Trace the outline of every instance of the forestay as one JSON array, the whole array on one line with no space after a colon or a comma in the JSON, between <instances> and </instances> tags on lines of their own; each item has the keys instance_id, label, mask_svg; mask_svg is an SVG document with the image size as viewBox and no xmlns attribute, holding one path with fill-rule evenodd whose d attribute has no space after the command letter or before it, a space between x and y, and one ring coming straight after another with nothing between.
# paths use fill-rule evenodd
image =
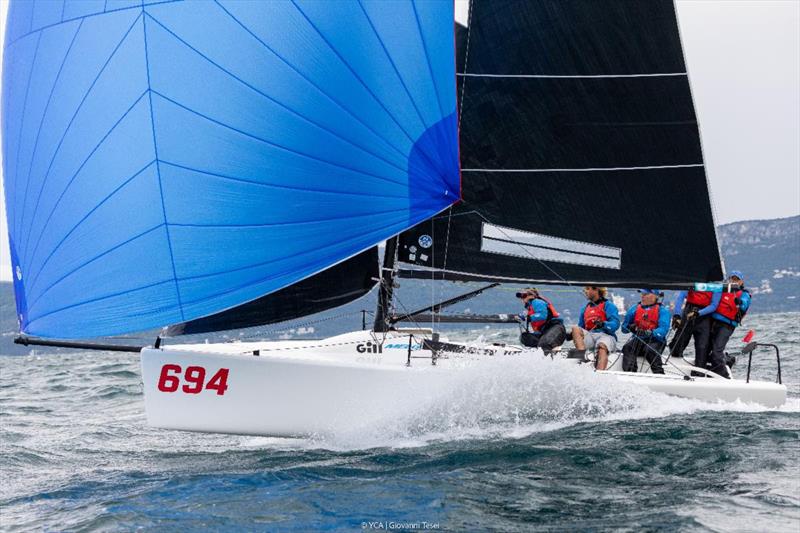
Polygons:
<instances>
[{"instance_id":1,"label":"forestay","mask_svg":"<svg viewBox=\"0 0 800 533\"><path fill-rule=\"evenodd\" d=\"M11 2L4 51L3 94L4 180L17 306L21 331L38 336L73 338L115 334L188 321L248 302L324 270L441 211L460 197L459 186L452 1L249 2L86 1Z\"/></svg>"},{"instance_id":2,"label":"forestay","mask_svg":"<svg viewBox=\"0 0 800 533\"><path fill-rule=\"evenodd\" d=\"M435 268L435 272L417 270L400 274L422 277L551 283L571 282L629 286L679 286L698 281L721 280L722 271L698 129L672 0L627 1L563 0L504 1L472 0L468 27L457 28L460 135L464 203L402 234L399 259L415 265Z\"/></svg>"}]
</instances>

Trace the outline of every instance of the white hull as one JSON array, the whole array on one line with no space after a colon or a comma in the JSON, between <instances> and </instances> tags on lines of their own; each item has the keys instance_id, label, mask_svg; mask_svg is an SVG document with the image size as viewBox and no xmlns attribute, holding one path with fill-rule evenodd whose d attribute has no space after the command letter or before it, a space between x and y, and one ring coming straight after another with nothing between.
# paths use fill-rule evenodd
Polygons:
<instances>
[{"instance_id":1,"label":"white hull","mask_svg":"<svg viewBox=\"0 0 800 533\"><path fill-rule=\"evenodd\" d=\"M346 420L350 425L355 412L363 425L382 414L379 400L389 402L437 385L437 381L480 359L487 359L486 348L496 351L491 364L501 364L509 358L536 356L517 347L482 347L475 353L440 358L433 364L430 351L424 350L417 340L411 339L412 364L408 366L409 331L391 333L376 340L371 332L355 332L320 341L297 341L166 346L160 349L144 348L141 355L145 405L149 426L195 431L274 436L301 436L333 431ZM707 401L739 401L777 407L786 401L786 387L775 383L724 379L718 377L690 379L683 377L693 367L682 361L668 369L672 372L662 376L645 373L625 373L617 371L621 358L617 358L608 372L597 372L598 379L616 379L645 386L657 392ZM228 372L224 382L212 380L222 368Z\"/></svg>"}]
</instances>

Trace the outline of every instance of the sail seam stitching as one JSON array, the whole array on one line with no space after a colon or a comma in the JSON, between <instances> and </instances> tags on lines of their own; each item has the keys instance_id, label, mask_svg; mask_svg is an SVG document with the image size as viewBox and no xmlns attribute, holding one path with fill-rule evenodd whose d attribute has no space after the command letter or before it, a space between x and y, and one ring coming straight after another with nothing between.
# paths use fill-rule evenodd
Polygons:
<instances>
[{"instance_id":1,"label":"sail seam stitching","mask_svg":"<svg viewBox=\"0 0 800 533\"><path fill-rule=\"evenodd\" d=\"M23 194L22 213L20 220L20 227L24 223L29 190L30 179L35 157L39 147L39 143L41 132L51 104L53 95L60 79L64 67L83 24L83 19L77 27L69 46L65 54L55 78L48 97L39 125L34 143L33 150L28 168L25 187L25 193Z\"/></svg>"},{"instance_id":2,"label":"sail seam stitching","mask_svg":"<svg viewBox=\"0 0 800 533\"><path fill-rule=\"evenodd\" d=\"M362 170L350 167L295 150L262 138L230 125L224 123L188 107L177 101L170 98L156 90L151 89L152 93L177 106L208 121L270 146L298 156L310 159L337 168L343 169L347 171L389 182L395 185L402 185L390 179Z\"/></svg>"},{"instance_id":3,"label":"sail seam stitching","mask_svg":"<svg viewBox=\"0 0 800 533\"><path fill-rule=\"evenodd\" d=\"M17 136L17 148L14 160L14 201L11 207L13 208L13 214L10 218L14 224L14 234L18 228L18 224L16 223L17 211L16 206L18 205L16 201L19 192L17 187L19 174L19 160L20 150L23 144L22 139L22 133L24 129L27 110L27 105L31 81L35 70L36 59L38 55L39 47L41 40L41 33L38 38L26 85L26 89L25 93Z\"/></svg>"},{"instance_id":4,"label":"sail seam stitching","mask_svg":"<svg viewBox=\"0 0 800 533\"><path fill-rule=\"evenodd\" d=\"M329 48L340 61L352 74L357 79L361 85L373 98L410 142L414 145L416 141L395 116L369 87L355 70L341 55L308 16L300 7L295 0L290 0L293 5L326 44ZM426 158L433 168L437 167L432 157L427 151L420 148L419 153Z\"/></svg>"},{"instance_id":5,"label":"sail seam stitching","mask_svg":"<svg viewBox=\"0 0 800 533\"><path fill-rule=\"evenodd\" d=\"M140 14L133 21L98 72L88 89L81 99L63 133L49 162L38 193L37 198L31 218L35 219L44 189L55 161L72 126L82 109L84 104L93 90L98 81L129 35L141 16ZM33 225L31 225L26 235L24 247L24 261L27 265L28 260L32 260L42 236L43 232L40 232L37 242L31 255L28 254L30 250L29 246ZM137 102L144 94L144 93L137 98Z\"/></svg>"},{"instance_id":6,"label":"sail seam stitching","mask_svg":"<svg viewBox=\"0 0 800 533\"><path fill-rule=\"evenodd\" d=\"M181 316L181 321L185 320L183 308L172 246L170 232L167 217L160 168L157 142L155 130L154 113L152 97L153 90L151 84L148 44L147 36L146 23L148 13L143 4L142 9L142 22L144 38L144 47L147 78L147 91L149 103L150 117L153 145L156 164L156 170L158 178L159 192L166 236L178 306Z\"/></svg>"},{"instance_id":7,"label":"sail seam stitching","mask_svg":"<svg viewBox=\"0 0 800 533\"><path fill-rule=\"evenodd\" d=\"M269 46L262 40L249 28L245 25L216 0L215 4L252 37L266 49L318 91L319 93L332 102L343 111L353 118L363 126L378 139L384 143L388 147L395 151L402 157L406 157L406 154L399 148L392 144L350 110L312 81L295 66Z\"/></svg>"},{"instance_id":8,"label":"sail seam stitching","mask_svg":"<svg viewBox=\"0 0 800 533\"><path fill-rule=\"evenodd\" d=\"M217 63L177 35L159 20L148 13L146 15L171 35L178 41L202 58L232 78L236 80L259 95L272 102L293 115L314 126L322 131L326 132L350 145L355 148L373 157L402 172L406 170L397 164L332 130L294 110L259 89ZM400 185L402 183L392 181Z\"/></svg>"},{"instance_id":9,"label":"sail seam stitching","mask_svg":"<svg viewBox=\"0 0 800 533\"><path fill-rule=\"evenodd\" d=\"M42 263L35 276L31 282L29 291L32 295L37 282L41 273L50 260L71 234L93 213L114 195L153 164L155 160L148 163L121 184L111 192L98 203L72 227L52 250Z\"/></svg>"},{"instance_id":10,"label":"sail seam stitching","mask_svg":"<svg viewBox=\"0 0 800 533\"><path fill-rule=\"evenodd\" d=\"M32 264L41 243L46 230L56 210L74 181L80 173L83 168L102 145L109 136L113 133L116 128L141 101L147 93L145 90L134 102L103 137L84 160L76 171L71 177L69 181L59 196L44 223L30 258ZM35 275L38 276L39 272Z\"/></svg>"},{"instance_id":11,"label":"sail seam stitching","mask_svg":"<svg viewBox=\"0 0 800 533\"><path fill-rule=\"evenodd\" d=\"M123 246L135 240L164 226L164 222L159 224L131 237L120 243L100 253L85 263L71 270L63 275L43 290L35 299L32 303L29 309L31 309L54 287L62 281L76 272L82 269L97 260L109 254ZM148 166L152 165L152 161Z\"/></svg>"}]
</instances>

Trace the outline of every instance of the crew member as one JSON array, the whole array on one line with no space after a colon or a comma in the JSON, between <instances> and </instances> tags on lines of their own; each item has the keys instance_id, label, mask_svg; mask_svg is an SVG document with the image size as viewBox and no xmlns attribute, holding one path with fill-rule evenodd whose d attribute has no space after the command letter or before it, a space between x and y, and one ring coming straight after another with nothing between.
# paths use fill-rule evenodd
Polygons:
<instances>
[{"instance_id":1,"label":"crew member","mask_svg":"<svg viewBox=\"0 0 800 533\"><path fill-rule=\"evenodd\" d=\"M667 308L658 301L662 293L654 289L640 289L641 297L641 302L629 308L622 324L622 332L633 334L622 348L623 358L623 371L632 372L637 372L637 359L638 355L644 355L654 374L664 374L661 358L661 354L665 346L666 338L670 328L670 314Z\"/></svg>"},{"instance_id":2,"label":"crew member","mask_svg":"<svg viewBox=\"0 0 800 533\"><path fill-rule=\"evenodd\" d=\"M679 292L674 305L672 321L672 327L677 330L670 343L670 357L681 357L690 340L694 337L695 349L695 366L705 368L710 347L711 325L711 315L716 309L721 297L721 292L702 291L688 290Z\"/></svg>"},{"instance_id":3,"label":"crew member","mask_svg":"<svg viewBox=\"0 0 800 533\"><path fill-rule=\"evenodd\" d=\"M589 349L595 349L596 355L596 369L601 370L606 370L608 362L608 353L616 349L616 332L620 324L618 310L612 302L606 299L607 291L605 287L589 286L583 288L588 301L581 310L578 326L572 326L572 338L576 348L580 350Z\"/></svg>"},{"instance_id":4,"label":"crew member","mask_svg":"<svg viewBox=\"0 0 800 533\"><path fill-rule=\"evenodd\" d=\"M529 288L515 294L523 300L525 311L522 317L526 325L526 331L519 337L523 345L530 347L538 347L545 351L551 351L562 344L566 337L566 331L558 312L550 301L540 295L536 288Z\"/></svg>"},{"instance_id":5,"label":"crew member","mask_svg":"<svg viewBox=\"0 0 800 533\"><path fill-rule=\"evenodd\" d=\"M735 329L741 322L751 303L751 296L748 290L744 288L744 276L741 271L736 270L731 272L728 282L728 291L722 293L718 307L712 315L711 336L711 351L710 362L712 371L726 378L730 378L726 363L724 350L730 337Z\"/></svg>"}]
</instances>

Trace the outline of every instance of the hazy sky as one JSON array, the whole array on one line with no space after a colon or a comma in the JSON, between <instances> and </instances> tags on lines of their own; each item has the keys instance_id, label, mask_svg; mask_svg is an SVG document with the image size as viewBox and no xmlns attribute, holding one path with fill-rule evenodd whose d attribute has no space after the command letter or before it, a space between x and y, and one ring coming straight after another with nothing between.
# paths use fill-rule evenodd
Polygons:
<instances>
[{"instance_id":1,"label":"hazy sky","mask_svg":"<svg viewBox=\"0 0 800 533\"><path fill-rule=\"evenodd\" d=\"M707 172L710 181L717 223L725 223L740 220L792 216L800 213L800 0L677 0L677 8L686 59L700 126ZM4 199L0 198L0 279L9 280L11 276ZM456 0L456 19L466 21L468 0ZM8 0L0 0L0 35L4 34Z\"/></svg>"}]
</instances>

